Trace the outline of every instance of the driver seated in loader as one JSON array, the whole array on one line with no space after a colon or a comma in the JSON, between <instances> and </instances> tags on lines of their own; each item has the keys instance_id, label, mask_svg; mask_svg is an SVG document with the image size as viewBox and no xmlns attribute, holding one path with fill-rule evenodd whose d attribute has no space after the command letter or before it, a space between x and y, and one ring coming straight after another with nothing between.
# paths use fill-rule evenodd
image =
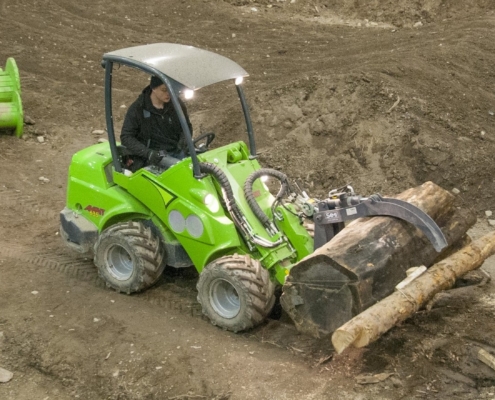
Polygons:
<instances>
[{"instance_id":1,"label":"driver seated in loader","mask_svg":"<svg viewBox=\"0 0 495 400\"><path fill-rule=\"evenodd\" d=\"M171 97L165 84L157 76L152 76L149 84L129 108L125 117L120 138L122 145L125 146L127 156L124 160L125 167L133 172L148 165L155 165L165 169L173 165L185 157L185 142L183 131L177 114L171 101ZM183 111L192 136L192 128L185 104L179 99Z\"/></svg>"}]
</instances>

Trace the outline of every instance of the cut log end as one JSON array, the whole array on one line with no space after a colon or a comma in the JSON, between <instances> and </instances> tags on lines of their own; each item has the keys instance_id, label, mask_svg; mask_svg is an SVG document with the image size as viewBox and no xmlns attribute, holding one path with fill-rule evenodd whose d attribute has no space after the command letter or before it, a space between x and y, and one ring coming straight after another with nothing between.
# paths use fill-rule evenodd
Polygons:
<instances>
[{"instance_id":1,"label":"cut log end","mask_svg":"<svg viewBox=\"0 0 495 400\"><path fill-rule=\"evenodd\" d=\"M338 330L333 333L331 340L332 344L337 353L340 354L347 348L351 346L355 343L357 339L357 335L353 332L349 332L344 330Z\"/></svg>"}]
</instances>

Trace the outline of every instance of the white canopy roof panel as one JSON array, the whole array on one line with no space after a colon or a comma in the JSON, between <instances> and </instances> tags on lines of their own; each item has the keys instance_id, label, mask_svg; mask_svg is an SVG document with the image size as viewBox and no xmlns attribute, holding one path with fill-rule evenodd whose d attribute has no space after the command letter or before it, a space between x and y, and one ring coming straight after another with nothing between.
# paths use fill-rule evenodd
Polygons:
<instances>
[{"instance_id":1,"label":"white canopy roof panel","mask_svg":"<svg viewBox=\"0 0 495 400\"><path fill-rule=\"evenodd\" d=\"M188 88L194 90L222 81L247 76L247 72L235 62L225 57L218 54L191 46L169 43L157 43L153 44L143 45L121 49L104 54L103 59L115 62L123 62L128 61L132 64L142 64L156 69Z\"/></svg>"}]
</instances>

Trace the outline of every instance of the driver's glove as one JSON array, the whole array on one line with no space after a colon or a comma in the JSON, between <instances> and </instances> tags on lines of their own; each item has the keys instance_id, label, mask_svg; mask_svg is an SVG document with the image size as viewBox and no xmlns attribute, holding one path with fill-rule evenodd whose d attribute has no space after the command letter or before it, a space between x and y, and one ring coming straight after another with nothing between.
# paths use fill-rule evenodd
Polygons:
<instances>
[{"instance_id":1,"label":"driver's glove","mask_svg":"<svg viewBox=\"0 0 495 400\"><path fill-rule=\"evenodd\" d=\"M160 154L161 152L154 150L149 150L147 158L149 164L153 165L157 165L162 160L163 156L164 155Z\"/></svg>"}]
</instances>

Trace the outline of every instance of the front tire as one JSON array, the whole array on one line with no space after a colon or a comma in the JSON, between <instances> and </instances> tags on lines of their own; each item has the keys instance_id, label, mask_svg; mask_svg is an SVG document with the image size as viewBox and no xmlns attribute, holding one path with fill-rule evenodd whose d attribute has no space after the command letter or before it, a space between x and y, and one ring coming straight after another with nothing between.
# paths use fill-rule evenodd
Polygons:
<instances>
[{"instance_id":1,"label":"front tire","mask_svg":"<svg viewBox=\"0 0 495 400\"><path fill-rule=\"evenodd\" d=\"M160 240L152 231L141 222L130 221L112 226L102 232L95 245L95 257L94 261L98 269L100 277L106 282L107 286L111 287L117 291L129 294L141 291L148 288L157 282L163 272L164 266L162 262L164 257L164 251Z\"/></svg>"},{"instance_id":2,"label":"front tire","mask_svg":"<svg viewBox=\"0 0 495 400\"><path fill-rule=\"evenodd\" d=\"M269 272L257 261L252 259L247 255L242 256L236 255L222 257L207 265L201 273L197 284L198 294L198 300L202 306L203 312L213 324L234 332L242 331L255 327L264 321L271 311L275 302L275 285L270 279Z\"/></svg>"}]
</instances>

